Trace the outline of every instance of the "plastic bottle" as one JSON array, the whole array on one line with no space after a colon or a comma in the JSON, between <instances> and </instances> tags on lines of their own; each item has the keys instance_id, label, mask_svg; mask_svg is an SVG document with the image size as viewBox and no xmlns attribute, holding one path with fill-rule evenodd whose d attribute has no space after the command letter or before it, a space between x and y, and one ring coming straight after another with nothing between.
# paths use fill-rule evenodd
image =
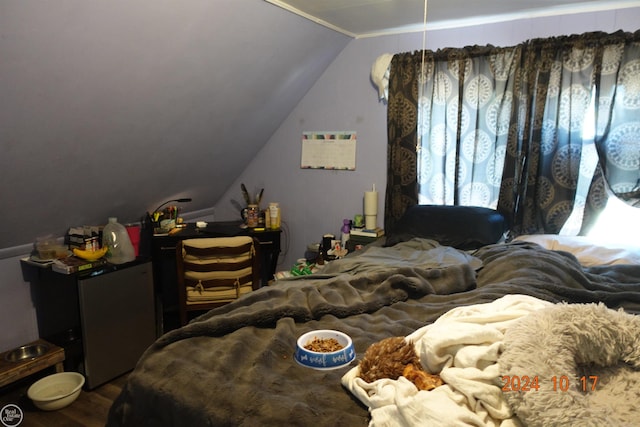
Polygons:
<instances>
[{"instance_id":1,"label":"plastic bottle","mask_svg":"<svg viewBox=\"0 0 640 427\"><path fill-rule=\"evenodd\" d=\"M269 210L270 224L270 228L273 229L279 229L281 225L281 215L280 210L279 203L273 202L269 203L268 212Z\"/></svg>"},{"instance_id":2,"label":"plastic bottle","mask_svg":"<svg viewBox=\"0 0 640 427\"><path fill-rule=\"evenodd\" d=\"M347 241L350 239L351 221L350 219L344 219L343 221L343 225L341 229L341 242L342 248L345 248L346 246Z\"/></svg>"},{"instance_id":3,"label":"plastic bottle","mask_svg":"<svg viewBox=\"0 0 640 427\"><path fill-rule=\"evenodd\" d=\"M108 247L108 251L106 255L108 262L115 264L121 264L135 260L135 251L126 228L121 224L117 222L117 218L113 217L110 217L103 230L103 234L102 245Z\"/></svg>"}]
</instances>

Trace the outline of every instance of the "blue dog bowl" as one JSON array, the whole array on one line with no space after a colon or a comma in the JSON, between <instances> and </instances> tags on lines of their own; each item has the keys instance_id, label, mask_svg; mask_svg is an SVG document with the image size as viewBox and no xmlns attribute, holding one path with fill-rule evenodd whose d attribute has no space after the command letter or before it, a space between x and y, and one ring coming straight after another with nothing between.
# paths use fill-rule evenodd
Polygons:
<instances>
[{"instance_id":1,"label":"blue dog bowl","mask_svg":"<svg viewBox=\"0 0 640 427\"><path fill-rule=\"evenodd\" d=\"M300 336L297 341L295 356L296 362L303 366L315 369L322 370L338 369L347 366L355 359L356 355L351 338L347 335L339 331L333 330L315 330L306 333ZM322 339L334 338L343 348L339 350L331 352L319 352L308 350L304 347L317 338Z\"/></svg>"}]
</instances>

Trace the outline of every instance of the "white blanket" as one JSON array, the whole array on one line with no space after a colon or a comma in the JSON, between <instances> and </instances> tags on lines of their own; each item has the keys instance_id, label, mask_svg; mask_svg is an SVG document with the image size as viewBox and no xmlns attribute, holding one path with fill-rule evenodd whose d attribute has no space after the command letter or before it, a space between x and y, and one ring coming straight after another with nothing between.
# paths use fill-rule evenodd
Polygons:
<instances>
[{"instance_id":1,"label":"white blanket","mask_svg":"<svg viewBox=\"0 0 640 427\"><path fill-rule=\"evenodd\" d=\"M548 307L551 303L525 295L508 295L489 303L455 308L444 314L433 323L417 330L406 338L414 343L424 368L431 373L439 373L446 384L431 391L418 391L414 385L402 376L398 380L382 379L369 384L358 377L359 367L353 368L342 377L342 384L370 409L371 417L370 427L389 426L497 426L506 427L522 425L512 413L502 393L502 384L497 361L502 348L505 331L514 321L541 308Z\"/></svg>"}]
</instances>

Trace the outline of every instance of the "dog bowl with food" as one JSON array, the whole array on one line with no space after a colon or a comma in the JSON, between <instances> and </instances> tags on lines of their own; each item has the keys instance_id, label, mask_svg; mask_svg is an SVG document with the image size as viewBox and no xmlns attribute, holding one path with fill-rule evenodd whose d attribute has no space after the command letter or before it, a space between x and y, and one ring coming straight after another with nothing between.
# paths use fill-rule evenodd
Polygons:
<instances>
[{"instance_id":1,"label":"dog bowl with food","mask_svg":"<svg viewBox=\"0 0 640 427\"><path fill-rule=\"evenodd\" d=\"M344 367L348 365L354 360L356 356L352 340L348 335L336 330L314 330L301 335L298 339L296 344L295 359L300 365L314 369L325 370L336 369Z\"/></svg>"},{"instance_id":2,"label":"dog bowl with food","mask_svg":"<svg viewBox=\"0 0 640 427\"><path fill-rule=\"evenodd\" d=\"M80 393L85 380L82 374L75 372L62 372L47 376L37 381L28 388L27 393L28 396L39 409L47 411L57 410L66 407L76 400Z\"/></svg>"}]
</instances>

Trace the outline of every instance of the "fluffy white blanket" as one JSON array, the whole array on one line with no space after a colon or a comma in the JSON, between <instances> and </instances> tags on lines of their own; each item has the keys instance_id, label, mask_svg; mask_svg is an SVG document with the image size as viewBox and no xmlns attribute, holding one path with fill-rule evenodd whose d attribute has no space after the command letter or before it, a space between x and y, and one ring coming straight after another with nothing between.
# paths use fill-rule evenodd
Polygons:
<instances>
[{"instance_id":1,"label":"fluffy white blanket","mask_svg":"<svg viewBox=\"0 0 640 427\"><path fill-rule=\"evenodd\" d=\"M478 426L521 426L520 422L513 414L501 390L502 384L495 381L500 377L498 358L501 352L506 329L520 318L540 309L550 306L549 302L523 295L508 295L489 303L458 307L447 312L433 323L417 330L406 338L414 344L426 371L439 373L446 384L431 391L418 391L415 386L402 376L398 380L382 379L369 384L358 377L359 367L353 368L342 377L342 384L369 408L371 416L370 426L457 426L461 425Z\"/></svg>"}]
</instances>

